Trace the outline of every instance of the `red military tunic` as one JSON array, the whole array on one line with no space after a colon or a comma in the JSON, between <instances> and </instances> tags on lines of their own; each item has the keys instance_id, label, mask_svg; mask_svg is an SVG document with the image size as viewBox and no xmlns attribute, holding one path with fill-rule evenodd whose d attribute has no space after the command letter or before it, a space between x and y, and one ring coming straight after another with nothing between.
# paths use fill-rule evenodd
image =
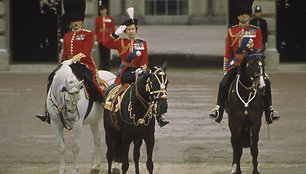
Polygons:
<instances>
[{"instance_id":1,"label":"red military tunic","mask_svg":"<svg viewBox=\"0 0 306 174\"><path fill-rule=\"evenodd\" d=\"M89 31L91 30L82 29L80 31L74 32L73 31L66 34L65 34L64 38L63 51L63 55L61 61L72 59L75 61L78 61L83 64L87 65L87 68L93 72L93 82L102 95L104 96L104 92L101 89L97 83L96 78L96 67L94 62L91 56L91 52L94 44L94 37L93 32Z\"/></svg>"},{"instance_id":2,"label":"red military tunic","mask_svg":"<svg viewBox=\"0 0 306 174\"><path fill-rule=\"evenodd\" d=\"M119 56L121 57L122 62L120 66L121 70L117 75L117 77L115 81L116 85L121 83L121 77L126 68L131 67L137 68L145 66L146 67L148 63L147 46L147 45L146 41L139 39L134 40L134 41L130 40L127 38L121 38L115 39L111 34L105 41L103 44L106 47L110 49L115 49L119 52Z\"/></svg>"},{"instance_id":3,"label":"red military tunic","mask_svg":"<svg viewBox=\"0 0 306 174\"><path fill-rule=\"evenodd\" d=\"M96 67L93 60L91 56L91 52L93 47L94 42L94 38L93 34L94 33L89 30L83 29L77 32L73 32L73 31L66 34L65 34L64 38L63 51L63 55L61 61L67 60L71 58L76 58L80 59L80 62L87 65L90 70L94 72L96 71Z\"/></svg>"},{"instance_id":4,"label":"red military tunic","mask_svg":"<svg viewBox=\"0 0 306 174\"><path fill-rule=\"evenodd\" d=\"M243 57L246 53L246 49L245 49L247 45L251 48L261 49L262 45L262 35L261 31L258 27L251 25L249 25L244 28L238 25L236 25L228 29L226 43L226 47L224 61L224 69L225 71L229 70L235 66L235 65L239 65Z\"/></svg>"},{"instance_id":5,"label":"red military tunic","mask_svg":"<svg viewBox=\"0 0 306 174\"><path fill-rule=\"evenodd\" d=\"M113 18L109 16L100 16L96 18L95 29L95 33L97 42L102 43L103 43L106 38L113 32L115 32L115 27Z\"/></svg>"}]
</instances>

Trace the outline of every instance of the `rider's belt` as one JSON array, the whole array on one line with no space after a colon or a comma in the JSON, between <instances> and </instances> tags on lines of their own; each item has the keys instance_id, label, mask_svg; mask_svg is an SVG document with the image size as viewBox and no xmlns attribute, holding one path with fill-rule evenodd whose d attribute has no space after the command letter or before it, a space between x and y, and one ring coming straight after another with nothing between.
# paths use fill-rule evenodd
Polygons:
<instances>
[{"instance_id":1,"label":"rider's belt","mask_svg":"<svg viewBox=\"0 0 306 174\"><path fill-rule=\"evenodd\" d=\"M242 59L245 54L246 53L241 53L243 54L234 54L234 57L240 59Z\"/></svg>"},{"instance_id":2,"label":"rider's belt","mask_svg":"<svg viewBox=\"0 0 306 174\"><path fill-rule=\"evenodd\" d=\"M126 62L127 61L122 61L122 63L121 64L125 66L130 67L138 68L139 66L132 63Z\"/></svg>"}]
</instances>

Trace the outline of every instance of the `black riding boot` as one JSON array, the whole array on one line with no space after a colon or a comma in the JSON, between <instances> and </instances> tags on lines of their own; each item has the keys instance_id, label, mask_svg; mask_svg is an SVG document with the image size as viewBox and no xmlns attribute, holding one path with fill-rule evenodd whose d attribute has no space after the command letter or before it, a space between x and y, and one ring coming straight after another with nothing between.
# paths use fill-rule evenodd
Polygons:
<instances>
[{"instance_id":1,"label":"black riding boot","mask_svg":"<svg viewBox=\"0 0 306 174\"><path fill-rule=\"evenodd\" d=\"M220 83L219 88L218 94L217 103L216 107L209 113L209 116L217 122L219 123L222 121L223 117L224 110L226 98L227 97L229 88L232 81L233 81L237 74L237 66L235 66L226 73Z\"/></svg>"},{"instance_id":2,"label":"black riding boot","mask_svg":"<svg viewBox=\"0 0 306 174\"><path fill-rule=\"evenodd\" d=\"M266 90L265 88L266 92L264 98L264 106L266 122L269 124L271 124L274 120L278 120L280 117L278 113L279 112L274 111L274 110L272 106L272 102L271 89L271 83L269 79L268 78L265 80L266 86Z\"/></svg>"},{"instance_id":3,"label":"black riding boot","mask_svg":"<svg viewBox=\"0 0 306 174\"><path fill-rule=\"evenodd\" d=\"M160 114L161 115L157 115L156 118L158 123L160 127L162 127L170 123L169 122L169 121L165 119L167 118L164 117Z\"/></svg>"}]
</instances>

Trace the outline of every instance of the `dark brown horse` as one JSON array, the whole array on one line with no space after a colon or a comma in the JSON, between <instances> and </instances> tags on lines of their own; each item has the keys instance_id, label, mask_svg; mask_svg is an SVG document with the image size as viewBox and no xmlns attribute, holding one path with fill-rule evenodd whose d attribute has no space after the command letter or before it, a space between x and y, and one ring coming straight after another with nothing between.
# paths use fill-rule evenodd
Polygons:
<instances>
[{"instance_id":1,"label":"dark brown horse","mask_svg":"<svg viewBox=\"0 0 306 174\"><path fill-rule=\"evenodd\" d=\"M104 114L105 114L104 119L105 137L107 146L108 174L111 174L112 166L112 161L118 162L122 162L122 173L126 174L129 166L128 155L130 144L134 142L134 158L136 174L139 174L139 168L140 148L144 139L146 144L147 156L147 160L146 165L149 172L151 174L153 173L153 163L152 158L155 139L155 116L159 114L163 114L167 112L168 105L167 104L167 96L166 96L168 80L165 72L166 66L165 63L162 68L154 67L147 71L129 88L127 90L121 102L119 115L117 120L118 124L116 129L108 115L110 115L109 111L105 109Z\"/></svg>"},{"instance_id":2,"label":"dark brown horse","mask_svg":"<svg viewBox=\"0 0 306 174\"><path fill-rule=\"evenodd\" d=\"M258 167L258 146L259 134L261 126L262 115L264 110L263 99L265 85L264 78L264 55L259 52L253 52L245 55L240 65L237 76L231 85L226 106L226 111L228 115L229 122L229 126L231 133L231 141L233 152L232 174L241 174L240 164L240 160L243 152L243 148L250 147L251 151L253 167L253 174L259 174L257 167Z\"/></svg>"}]
</instances>

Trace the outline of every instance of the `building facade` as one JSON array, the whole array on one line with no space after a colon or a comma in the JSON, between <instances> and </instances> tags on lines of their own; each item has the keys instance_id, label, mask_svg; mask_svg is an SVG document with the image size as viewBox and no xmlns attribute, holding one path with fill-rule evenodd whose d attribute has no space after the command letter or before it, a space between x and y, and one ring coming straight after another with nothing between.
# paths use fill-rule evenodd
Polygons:
<instances>
[{"instance_id":1,"label":"building facade","mask_svg":"<svg viewBox=\"0 0 306 174\"><path fill-rule=\"evenodd\" d=\"M127 17L125 9L129 7L135 7L135 18L139 19L139 23L145 25L193 25L218 24L223 25L228 24L228 4L229 0L86 0L87 6L84 27L93 31L94 31L95 19L98 14L98 4L103 4L107 6L110 15L114 17L116 24L120 25ZM14 48L14 43L20 42L12 37L17 33L23 32L23 30L18 30L14 24L16 19L12 17L20 9L15 9L14 3L20 3L21 1L17 0L0 0L0 70L8 70L10 62L20 61L13 56L16 55L16 49ZM273 57L272 62L267 64L278 66L279 60L279 56L276 47L276 0L254 0L254 6L258 4L262 6L263 16L268 22L269 33L268 48L266 51L267 57ZM47 39L47 36L39 36L36 42L42 42L30 47L36 48L38 50L33 49L33 55L37 52L42 52L41 49L50 47L50 44L54 43ZM62 14L62 0L53 0L49 1L45 0L28 0L26 1L22 1L28 3L30 7L34 6L30 3L35 3L38 7L36 8L41 8L42 4L53 2L53 4L58 4L61 6L55 14ZM45 61L55 62L59 58L57 57ZM97 55L97 50L93 49L93 54ZM33 19L29 18L28 21L38 22ZM34 34L43 31L37 30ZM26 44L22 43L20 47ZM54 32L58 32L55 28ZM56 55L60 54L56 51ZM26 62L28 59L24 58ZM52 25L58 25L57 23ZM28 34L23 34L24 36Z\"/></svg>"}]
</instances>

